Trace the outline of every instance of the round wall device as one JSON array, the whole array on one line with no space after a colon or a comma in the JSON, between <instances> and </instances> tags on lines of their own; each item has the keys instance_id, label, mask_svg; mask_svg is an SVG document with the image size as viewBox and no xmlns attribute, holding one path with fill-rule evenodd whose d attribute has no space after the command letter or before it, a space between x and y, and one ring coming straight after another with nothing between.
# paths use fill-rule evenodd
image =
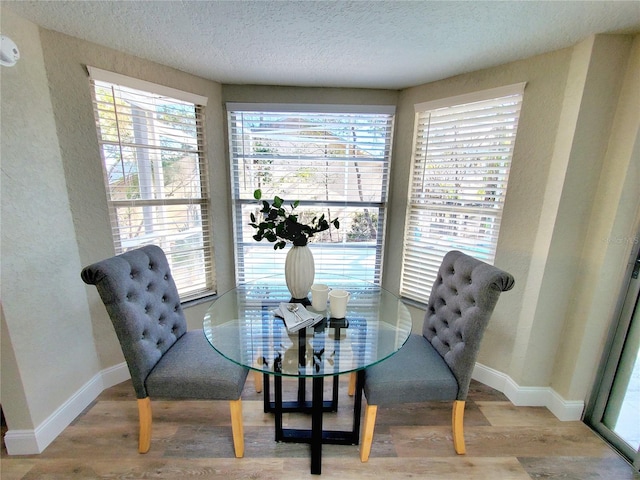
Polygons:
<instances>
[{"instance_id":1,"label":"round wall device","mask_svg":"<svg viewBox=\"0 0 640 480\"><path fill-rule=\"evenodd\" d=\"M20 54L17 45L8 37L4 35L0 35L0 65L5 66L14 66L20 58Z\"/></svg>"}]
</instances>

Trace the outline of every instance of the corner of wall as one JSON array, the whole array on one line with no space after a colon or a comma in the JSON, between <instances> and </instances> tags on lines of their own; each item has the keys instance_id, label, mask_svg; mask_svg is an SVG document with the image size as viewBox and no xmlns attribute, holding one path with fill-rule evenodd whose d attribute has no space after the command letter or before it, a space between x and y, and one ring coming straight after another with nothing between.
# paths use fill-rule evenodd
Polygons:
<instances>
[{"instance_id":1,"label":"corner of wall","mask_svg":"<svg viewBox=\"0 0 640 480\"><path fill-rule=\"evenodd\" d=\"M477 363L473 373L472 378L505 394L510 401L516 406L521 406L544 407L551 411L560 421L576 421L581 420L584 411L585 401L573 401L565 400L563 397L550 387L532 387L520 386L510 377L506 374Z\"/></svg>"},{"instance_id":2,"label":"corner of wall","mask_svg":"<svg viewBox=\"0 0 640 480\"><path fill-rule=\"evenodd\" d=\"M640 223L640 184L638 148L640 121L640 39L624 35L598 35L595 39L586 90L590 100L585 109L585 116L602 118L602 124L593 127L602 133L602 139L595 146L584 140L579 156L584 156L584 148L590 151L599 148L596 179L592 195L592 205L585 223L584 240L578 266L579 275L576 279L571 295L572 301L566 316L565 334L574 341L558 352L551 384L563 395L572 398L585 398L595 379L610 326L618 320L614 317L618 300L623 293L625 271ZM597 136L594 132L588 137L592 143Z\"/></svg>"},{"instance_id":3,"label":"corner of wall","mask_svg":"<svg viewBox=\"0 0 640 480\"><path fill-rule=\"evenodd\" d=\"M123 363L101 371L84 385L34 429L9 429L5 435L4 441L9 455L29 455L42 453L53 440L64 431L66 427L91 404L102 391L128 379L130 375L126 363Z\"/></svg>"}]
</instances>

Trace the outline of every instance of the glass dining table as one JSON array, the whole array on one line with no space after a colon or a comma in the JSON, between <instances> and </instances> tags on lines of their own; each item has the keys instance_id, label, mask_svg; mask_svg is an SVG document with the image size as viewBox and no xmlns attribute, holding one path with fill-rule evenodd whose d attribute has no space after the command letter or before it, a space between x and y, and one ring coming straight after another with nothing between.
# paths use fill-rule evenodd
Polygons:
<instances>
[{"instance_id":1,"label":"glass dining table","mask_svg":"<svg viewBox=\"0 0 640 480\"><path fill-rule=\"evenodd\" d=\"M304 305L310 312L323 314L323 320L314 326L290 334L281 318L273 315L280 303L291 301L283 276L273 276L242 284L218 297L207 310L203 323L205 336L214 349L229 360L261 374L263 379L264 412L274 413L275 440L279 442L309 443L311 448L311 474L321 474L322 444L358 445L359 439L362 393L365 368L385 360L400 349L411 333L412 321L407 307L397 296L372 283L337 275L323 276L316 274L315 282L327 284L331 289L344 289L351 293L345 318L331 318L328 308L318 312L309 305ZM323 430L323 413L338 411L338 376L352 373L357 376L353 393L353 425L351 431ZM288 412L305 412L311 414L311 429L283 429L282 416ZM298 379L297 399L283 401L282 379L287 377ZM330 378L333 383L332 399L324 400L324 378ZM306 399L306 380L312 381L311 400ZM271 376L274 384L272 401L270 381Z\"/></svg>"}]
</instances>

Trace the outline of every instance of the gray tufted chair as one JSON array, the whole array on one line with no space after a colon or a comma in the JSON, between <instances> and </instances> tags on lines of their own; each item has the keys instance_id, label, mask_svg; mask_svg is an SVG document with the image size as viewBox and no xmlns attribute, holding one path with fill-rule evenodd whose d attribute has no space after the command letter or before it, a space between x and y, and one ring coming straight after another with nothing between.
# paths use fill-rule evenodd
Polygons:
<instances>
[{"instance_id":1,"label":"gray tufted chair","mask_svg":"<svg viewBox=\"0 0 640 480\"><path fill-rule=\"evenodd\" d=\"M502 270L457 251L451 251L445 255L432 288L424 321L422 335L412 334L402 348L388 359L365 370L364 394L367 400L362 437L361 462L369 459L378 405L384 406L393 404L432 401L453 401L452 425L454 449L459 454L465 454L463 427L464 408L472 373L480 346L481 339L501 292L509 290L514 286L514 278Z\"/></svg>"},{"instance_id":2,"label":"gray tufted chair","mask_svg":"<svg viewBox=\"0 0 640 480\"><path fill-rule=\"evenodd\" d=\"M244 444L241 401L240 397L248 371L219 355L208 343L202 330L187 331L185 318L182 310L179 296L165 255L160 247L149 245L96 263L83 269L81 275L82 281L96 287L112 321L130 372L138 403L140 425L139 452L146 453L150 448L152 419L150 398L230 400L231 420L235 453L236 457L242 457L244 453Z\"/></svg>"}]
</instances>

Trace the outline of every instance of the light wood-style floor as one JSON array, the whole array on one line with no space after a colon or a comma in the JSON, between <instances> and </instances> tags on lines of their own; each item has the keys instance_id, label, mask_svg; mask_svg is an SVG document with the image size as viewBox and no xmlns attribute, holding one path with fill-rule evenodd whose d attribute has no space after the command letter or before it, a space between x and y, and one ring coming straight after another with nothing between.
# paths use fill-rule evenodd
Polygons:
<instances>
[{"instance_id":1,"label":"light wood-style floor","mask_svg":"<svg viewBox=\"0 0 640 480\"><path fill-rule=\"evenodd\" d=\"M453 450L450 427L450 404L412 404L380 409L369 463L360 463L357 446L324 445L321 479L400 479L404 478L514 480L549 479L578 480L602 479L612 480L640 479L640 475L582 422L560 422L546 408L515 407L500 393L473 381L465 416L466 456L457 456ZM245 430L245 458L234 459L227 402L152 402L154 417L151 451L145 455L137 454L137 407L130 381L107 390L40 455L8 456L3 443L0 473L2 480L59 479L270 479L277 480L319 478L309 474L310 460L308 445L278 443L274 442L272 414L263 414L261 396L256 394L250 375L243 393L243 415ZM346 377L340 384L340 407L338 413L325 415L325 428L350 429L352 399L346 395L347 384ZM309 417L301 414L290 414L284 418L287 425L309 426ZM285 393L295 391L295 382L286 382Z\"/></svg>"}]
</instances>

